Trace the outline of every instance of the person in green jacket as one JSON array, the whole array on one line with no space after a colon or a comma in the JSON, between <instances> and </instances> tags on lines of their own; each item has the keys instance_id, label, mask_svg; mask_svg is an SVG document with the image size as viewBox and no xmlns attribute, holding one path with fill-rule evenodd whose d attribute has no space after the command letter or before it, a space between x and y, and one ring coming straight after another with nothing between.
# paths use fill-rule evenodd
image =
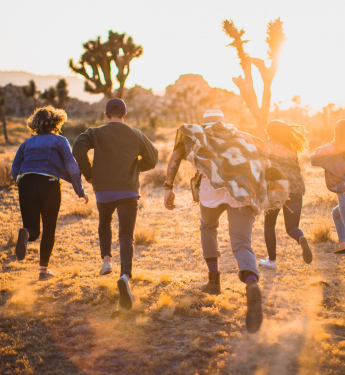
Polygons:
<instances>
[{"instance_id":1,"label":"person in green jacket","mask_svg":"<svg viewBox=\"0 0 345 375\"><path fill-rule=\"evenodd\" d=\"M78 163L81 172L87 181L92 184L95 192L99 217L99 232L101 255L104 261L99 275L105 275L112 272L111 253L112 232L111 227L112 218L116 208L118 214L121 269L121 274L117 283L120 294L120 306L126 309L131 309L133 300L128 282L132 276L133 244L133 237L137 214L139 194L139 173L155 168L158 161L158 151L142 132L129 126L124 123L127 111L124 101L117 99L110 99L106 105L105 117L109 121L106 125L95 128L90 128L84 133L78 136L73 146L73 154ZM88 153L89 149L94 149L93 163L89 160Z\"/></svg>"}]
</instances>

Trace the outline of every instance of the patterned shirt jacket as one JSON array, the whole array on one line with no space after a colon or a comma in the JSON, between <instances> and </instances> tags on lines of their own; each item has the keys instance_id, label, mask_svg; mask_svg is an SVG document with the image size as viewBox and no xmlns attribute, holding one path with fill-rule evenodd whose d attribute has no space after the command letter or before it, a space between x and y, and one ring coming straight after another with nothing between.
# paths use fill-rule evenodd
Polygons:
<instances>
[{"instance_id":1,"label":"patterned shirt jacket","mask_svg":"<svg viewBox=\"0 0 345 375\"><path fill-rule=\"evenodd\" d=\"M272 167L279 168L286 176L289 182L290 188L290 193L295 193L303 195L305 194L305 185L304 180L301 173L301 170L297 153L292 149L280 143L273 141L267 141L265 144L270 153L269 158L271 162Z\"/></svg>"}]
</instances>

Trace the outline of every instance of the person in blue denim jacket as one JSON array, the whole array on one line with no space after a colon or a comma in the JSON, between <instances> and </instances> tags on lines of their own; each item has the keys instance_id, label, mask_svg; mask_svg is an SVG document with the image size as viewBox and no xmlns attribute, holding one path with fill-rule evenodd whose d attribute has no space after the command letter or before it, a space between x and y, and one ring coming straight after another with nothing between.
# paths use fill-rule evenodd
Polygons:
<instances>
[{"instance_id":1,"label":"person in blue denim jacket","mask_svg":"<svg viewBox=\"0 0 345 375\"><path fill-rule=\"evenodd\" d=\"M47 268L54 244L56 227L61 201L60 179L70 182L79 198L84 198L86 205L88 201L88 196L84 191L81 181L81 175L77 164L71 152L70 145L65 137L58 135L63 124L68 119L65 111L61 109L56 109L50 106L37 109L29 118L27 124L33 136L20 145L12 165L12 176L19 189L19 201L23 224L23 228L19 229L18 238L15 251L18 260L24 260L28 241L34 241L40 236L40 219L42 215L43 230L40 248L40 264L39 279L44 280L55 275Z\"/></svg>"}]
</instances>

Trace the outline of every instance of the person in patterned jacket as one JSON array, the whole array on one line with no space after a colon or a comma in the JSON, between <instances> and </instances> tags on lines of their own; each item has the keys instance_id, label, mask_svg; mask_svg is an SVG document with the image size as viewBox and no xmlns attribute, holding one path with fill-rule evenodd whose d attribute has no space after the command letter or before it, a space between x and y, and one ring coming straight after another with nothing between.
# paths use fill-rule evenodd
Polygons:
<instances>
[{"instance_id":1,"label":"person in patterned jacket","mask_svg":"<svg viewBox=\"0 0 345 375\"><path fill-rule=\"evenodd\" d=\"M223 113L218 110L209 110L204 113L202 125L181 125L177 132L174 150L169 160L166 181L164 185L166 190L164 202L165 207L172 211L175 207L174 181L182 159L187 159L202 175L199 192L201 223L200 227L203 255L209 271L209 281L200 288L202 292L212 294L221 294L220 275L218 264L218 259L221 255L218 249L217 232L220 216L227 211L231 244L232 250L239 267L239 277L242 282L246 283L247 303L246 328L248 332L253 333L259 331L262 321L261 292L257 284L259 277L255 255L251 246L251 237L255 217L260 211L260 207L266 196L265 169L269 167L268 152L263 141L248 134L239 131L233 126L225 123Z\"/></svg>"},{"instance_id":2,"label":"person in patterned jacket","mask_svg":"<svg viewBox=\"0 0 345 375\"><path fill-rule=\"evenodd\" d=\"M282 121L278 120L273 120L267 124L265 131L270 141L265 143L270 153L270 159L272 167L277 167L286 175L290 185L290 198L284 205L283 210L285 226L287 234L297 242L301 248L304 261L308 264L312 263L313 255L307 240L299 226L300 221L303 197L305 193L305 186L299 163L298 154L306 151L308 146L305 129L301 126L293 125L289 125ZM265 217L264 228L264 233L268 256L266 260L259 260L259 265L273 269L277 269L276 258L276 237L275 228L277 219L280 209L269 210Z\"/></svg>"}]
</instances>

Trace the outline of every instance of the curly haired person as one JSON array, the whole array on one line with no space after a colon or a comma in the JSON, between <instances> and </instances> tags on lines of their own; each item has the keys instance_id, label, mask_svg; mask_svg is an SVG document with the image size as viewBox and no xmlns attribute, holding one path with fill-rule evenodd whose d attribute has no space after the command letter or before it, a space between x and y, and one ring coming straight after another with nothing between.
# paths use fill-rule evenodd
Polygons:
<instances>
[{"instance_id":1,"label":"curly haired person","mask_svg":"<svg viewBox=\"0 0 345 375\"><path fill-rule=\"evenodd\" d=\"M40 247L40 261L39 280L45 280L55 275L47 268L54 245L57 220L60 208L61 201L60 178L72 184L75 191L79 198L84 198L86 205L88 201L88 196L84 191L81 181L81 175L77 164L72 154L70 146L66 138L57 134L61 131L63 123L68 119L65 111L51 106L41 108L37 108L27 121L27 125L33 135L20 146L13 161L12 170L12 176L19 189L19 201L23 224L23 228L19 229L18 238L15 251L18 260L23 260L26 254L28 241L34 241L40 236L40 220L42 216L43 229Z\"/></svg>"}]
</instances>

